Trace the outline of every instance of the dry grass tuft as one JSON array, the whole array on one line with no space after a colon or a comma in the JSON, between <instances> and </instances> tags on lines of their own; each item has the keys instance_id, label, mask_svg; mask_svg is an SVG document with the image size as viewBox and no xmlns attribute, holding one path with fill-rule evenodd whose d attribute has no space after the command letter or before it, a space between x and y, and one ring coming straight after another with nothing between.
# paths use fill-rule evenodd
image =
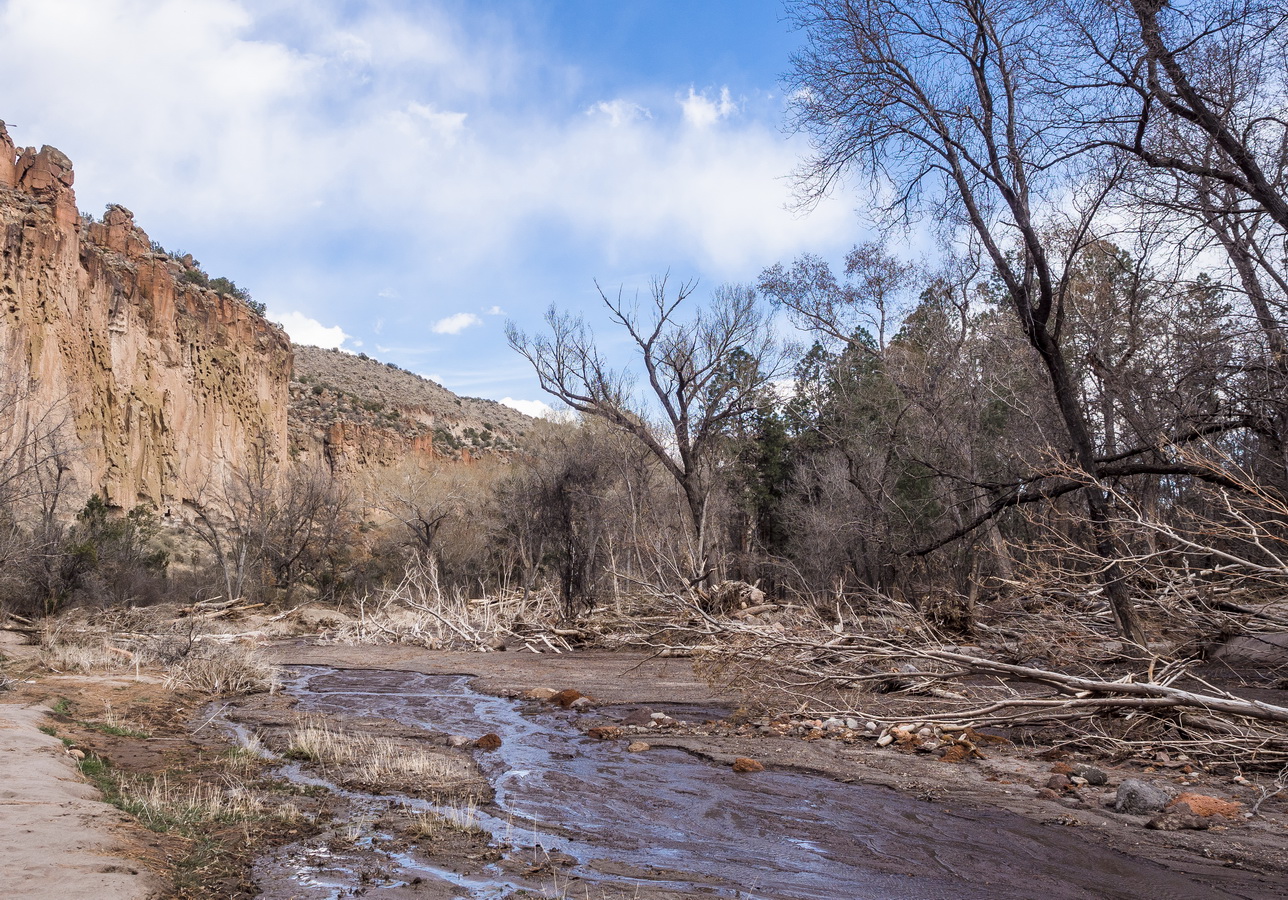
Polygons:
<instances>
[{"instance_id":1,"label":"dry grass tuft","mask_svg":"<svg viewBox=\"0 0 1288 900\"><path fill-rule=\"evenodd\" d=\"M287 753L289 757L315 762L325 767L334 767L350 770L353 780L368 785L415 784L419 789L452 787L473 778L473 772L466 762L449 755L420 748L412 744L372 735L334 730L324 722L310 721L292 731Z\"/></svg>"},{"instance_id":2,"label":"dry grass tuft","mask_svg":"<svg viewBox=\"0 0 1288 900\"><path fill-rule=\"evenodd\" d=\"M280 685L280 668L262 660L249 647L212 644L182 658L169 667L170 683L217 696L240 695L263 692L274 692Z\"/></svg>"},{"instance_id":3,"label":"dry grass tuft","mask_svg":"<svg viewBox=\"0 0 1288 900\"><path fill-rule=\"evenodd\" d=\"M408 836L423 841L428 840L439 841L451 833L457 833L475 836L490 836L488 831L479 824L477 803L470 797L463 803L438 807L434 810L410 812L408 822L404 830Z\"/></svg>"}]
</instances>

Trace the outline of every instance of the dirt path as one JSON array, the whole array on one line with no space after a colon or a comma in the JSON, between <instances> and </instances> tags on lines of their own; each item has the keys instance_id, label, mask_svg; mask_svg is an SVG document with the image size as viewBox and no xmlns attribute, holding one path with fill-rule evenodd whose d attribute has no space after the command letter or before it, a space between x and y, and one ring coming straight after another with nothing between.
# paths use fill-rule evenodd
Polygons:
<instances>
[{"instance_id":1,"label":"dirt path","mask_svg":"<svg viewBox=\"0 0 1288 900\"><path fill-rule=\"evenodd\" d=\"M98 791L80 779L74 762L58 739L38 730L48 710L39 706L0 704L0 887L6 900L47 900L52 897L83 898L97 900L138 900L161 896L158 882L129 857L129 849L120 832L134 826L127 816L100 800Z\"/></svg>"}]
</instances>

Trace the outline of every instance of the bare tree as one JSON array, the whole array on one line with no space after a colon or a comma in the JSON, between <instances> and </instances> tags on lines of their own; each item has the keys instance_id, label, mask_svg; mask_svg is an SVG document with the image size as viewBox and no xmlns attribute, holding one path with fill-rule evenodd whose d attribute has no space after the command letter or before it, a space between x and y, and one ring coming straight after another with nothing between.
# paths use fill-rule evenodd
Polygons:
<instances>
[{"instance_id":1,"label":"bare tree","mask_svg":"<svg viewBox=\"0 0 1288 900\"><path fill-rule=\"evenodd\" d=\"M629 370L611 365L584 319L552 308L547 315L548 334L527 335L511 323L507 331L511 346L531 361L543 389L581 414L597 417L640 441L669 473L684 495L694 542L690 578L696 584L707 580L716 564L710 557L708 509L712 455L726 424L753 411L767 386L782 370L782 356L754 290L745 286L721 286L710 304L685 317L697 282L683 282L671 293L667 278L654 279L646 302L599 292L612 320L627 333L644 374L645 389L637 392Z\"/></svg>"},{"instance_id":2,"label":"bare tree","mask_svg":"<svg viewBox=\"0 0 1288 900\"><path fill-rule=\"evenodd\" d=\"M796 126L813 137L816 152L800 174L806 197L822 197L847 171L864 173L893 198L886 210L901 220L927 209L947 228L963 227L992 265L1010 305L1046 371L1074 461L1091 472L1097 464L1092 432L1061 342L1065 295L1071 265L1091 240L1094 221L1114 177L1083 181L1075 168L1080 138L1052 116L1054 87L1046 72L1069 62L1045 38L1044 13L1036 5L965 0L942 2L879 0L804 0L793 5L796 22L807 31L808 45L795 59ZM1094 484L1084 490L1098 550L1104 562L1104 586L1120 632L1135 641L1144 640L1140 623L1118 567L1106 493Z\"/></svg>"}]
</instances>

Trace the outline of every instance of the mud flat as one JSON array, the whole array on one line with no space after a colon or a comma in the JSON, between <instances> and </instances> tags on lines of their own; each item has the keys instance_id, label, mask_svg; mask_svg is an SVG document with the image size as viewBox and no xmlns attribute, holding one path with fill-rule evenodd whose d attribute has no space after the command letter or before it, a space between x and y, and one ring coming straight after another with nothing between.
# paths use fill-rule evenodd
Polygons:
<instances>
[{"instance_id":1,"label":"mud flat","mask_svg":"<svg viewBox=\"0 0 1288 900\"><path fill-rule=\"evenodd\" d=\"M1113 789L1125 778L1184 779L1185 789L1232 796L1253 790L1192 773L1102 765L1109 783L1085 786L1055 800L1036 796L1054 768L1035 751L1011 746L990 749L986 759L956 765L862 741L806 740L778 735L725 718L741 698L724 695L694 677L687 661L618 653L548 655L431 653L405 648L351 648L292 645L270 651L283 664L314 667L298 696L297 713L323 714L331 721L384 721L462 740L495 731L503 740L499 750L473 753L496 793L477 814L504 858L525 857L529 872L545 866L558 876L540 888L606 897L715 895L796 898L835 897L1288 897L1283 798L1266 801L1257 816L1196 831L1147 831L1144 818L1112 812ZM458 861L454 896L505 896L534 887L503 860L484 860L477 847ZM578 713L518 696L541 688L576 690L597 700ZM737 757L751 757L768 767L763 773L736 774L728 765ZM641 710L656 712L671 723L647 730L622 724L640 720ZM626 747L641 738L651 749L629 754ZM423 891L434 876L417 874Z\"/></svg>"}]
</instances>

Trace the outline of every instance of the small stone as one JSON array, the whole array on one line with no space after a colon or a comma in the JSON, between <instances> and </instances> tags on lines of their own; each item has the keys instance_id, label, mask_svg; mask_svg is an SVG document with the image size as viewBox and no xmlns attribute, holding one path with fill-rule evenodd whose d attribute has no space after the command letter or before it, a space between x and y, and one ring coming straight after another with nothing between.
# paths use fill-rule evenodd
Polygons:
<instances>
[{"instance_id":1,"label":"small stone","mask_svg":"<svg viewBox=\"0 0 1288 900\"><path fill-rule=\"evenodd\" d=\"M558 705L566 709L571 707L574 702L582 698L583 694L573 689L566 689L553 694L548 698L551 703Z\"/></svg>"},{"instance_id":2,"label":"small stone","mask_svg":"<svg viewBox=\"0 0 1288 900\"><path fill-rule=\"evenodd\" d=\"M651 745L643 741L634 741L627 746L627 752L632 753L637 753L644 752L651 749Z\"/></svg>"},{"instance_id":3,"label":"small stone","mask_svg":"<svg viewBox=\"0 0 1288 900\"><path fill-rule=\"evenodd\" d=\"M1061 792L1069 791L1073 789L1073 785L1068 776L1060 774L1053 774L1048 779L1045 786L1052 791Z\"/></svg>"},{"instance_id":4,"label":"small stone","mask_svg":"<svg viewBox=\"0 0 1288 900\"><path fill-rule=\"evenodd\" d=\"M643 726L648 725L651 721L652 711L646 708L639 708L632 711L625 716L621 722L625 725Z\"/></svg>"},{"instance_id":5,"label":"small stone","mask_svg":"<svg viewBox=\"0 0 1288 900\"><path fill-rule=\"evenodd\" d=\"M1036 796L1039 798L1051 800L1058 800L1060 795L1056 791L1046 787L1041 787L1036 792Z\"/></svg>"},{"instance_id":6,"label":"small stone","mask_svg":"<svg viewBox=\"0 0 1288 900\"><path fill-rule=\"evenodd\" d=\"M877 722L869 721L865 724L864 729L869 732L876 732L878 728Z\"/></svg>"},{"instance_id":7,"label":"small stone","mask_svg":"<svg viewBox=\"0 0 1288 900\"><path fill-rule=\"evenodd\" d=\"M885 733L878 738L876 743L880 747L884 747L890 745L896 739L892 733Z\"/></svg>"},{"instance_id":8,"label":"small stone","mask_svg":"<svg viewBox=\"0 0 1288 900\"><path fill-rule=\"evenodd\" d=\"M1089 783L1085 778L1075 775L1071 776L1068 776L1069 781L1076 786L1083 786Z\"/></svg>"},{"instance_id":9,"label":"small stone","mask_svg":"<svg viewBox=\"0 0 1288 900\"><path fill-rule=\"evenodd\" d=\"M67 754L78 761L86 759L84 752L77 748L71 748L67 750Z\"/></svg>"},{"instance_id":10,"label":"small stone","mask_svg":"<svg viewBox=\"0 0 1288 900\"><path fill-rule=\"evenodd\" d=\"M588 709L592 706L592 702L589 697L582 696L573 701L568 708L579 711L584 711Z\"/></svg>"},{"instance_id":11,"label":"small stone","mask_svg":"<svg viewBox=\"0 0 1288 900\"><path fill-rule=\"evenodd\" d=\"M1120 813L1135 815L1147 815L1161 811L1171 798L1170 792L1160 787L1137 779L1126 779L1119 785L1116 795L1115 810Z\"/></svg>"},{"instance_id":12,"label":"small stone","mask_svg":"<svg viewBox=\"0 0 1288 900\"><path fill-rule=\"evenodd\" d=\"M860 730L861 724L856 718L845 718L845 727L850 730Z\"/></svg>"},{"instance_id":13,"label":"small stone","mask_svg":"<svg viewBox=\"0 0 1288 900\"><path fill-rule=\"evenodd\" d=\"M732 767L733 771L739 773L750 773L763 771L764 767L761 763L753 759L745 757L739 757L734 760Z\"/></svg>"},{"instance_id":14,"label":"small stone","mask_svg":"<svg viewBox=\"0 0 1288 900\"><path fill-rule=\"evenodd\" d=\"M542 701L549 700L557 693L551 688L538 687L527 690L522 695L525 699Z\"/></svg>"},{"instance_id":15,"label":"small stone","mask_svg":"<svg viewBox=\"0 0 1288 900\"><path fill-rule=\"evenodd\" d=\"M463 747L471 743L471 739L467 736L458 734L449 736L448 741L449 746L456 748Z\"/></svg>"},{"instance_id":16,"label":"small stone","mask_svg":"<svg viewBox=\"0 0 1288 900\"><path fill-rule=\"evenodd\" d=\"M846 726L843 719L832 717L822 721L822 727L827 730L840 730Z\"/></svg>"},{"instance_id":17,"label":"small stone","mask_svg":"<svg viewBox=\"0 0 1288 900\"><path fill-rule=\"evenodd\" d=\"M1085 779L1087 783L1098 786L1108 784L1108 777L1107 773L1097 767L1087 764L1076 764L1071 767L1071 771L1069 774Z\"/></svg>"},{"instance_id":18,"label":"small stone","mask_svg":"<svg viewBox=\"0 0 1288 900\"><path fill-rule=\"evenodd\" d=\"M620 738L624 732L621 727L613 725L591 727L587 733L590 737L599 740L608 740Z\"/></svg>"},{"instance_id":19,"label":"small stone","mask_svg":"<svg viewBox=\"0 0 1288 900\"><path fill-rule=\"evenodd\" d=\"M502 744L502 739L496 733L488 733L474 741L474 748L484 751L490 751L498 749Z\"/></svg>"},{"instance_id":20,"label":"small stone","mask_svg":"<svg viewBox=\"0 0 1288 900\"><path fill-rule=\"evenodd\" d=\"M1150 829L1166 831L1191 830L1206 830L1210 824L1205 816L1196 815L1187 802L1176 801L1172 804L1162 813L1153 818L1146 826Z\"/></svg>"}]
</instances>

